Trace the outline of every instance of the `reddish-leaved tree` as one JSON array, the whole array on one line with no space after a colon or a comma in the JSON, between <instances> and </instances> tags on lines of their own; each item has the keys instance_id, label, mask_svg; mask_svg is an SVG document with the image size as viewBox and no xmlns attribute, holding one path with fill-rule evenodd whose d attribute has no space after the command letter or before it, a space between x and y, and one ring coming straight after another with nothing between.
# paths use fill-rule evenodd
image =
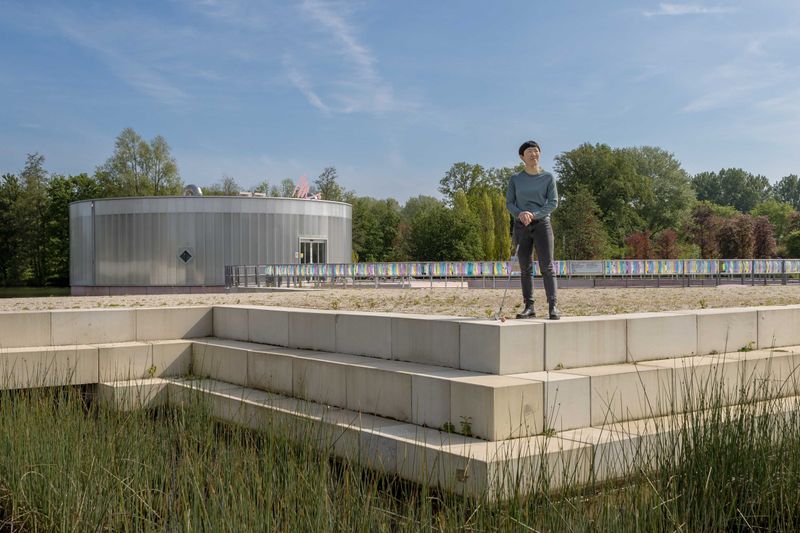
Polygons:
<instances>
[{"instance_id":1,"label":"reddish-leaved tree","mask_svg":"<svg viewBox=\"0 0 800 533\"><path fill-rule=\"evenodd\" d=\"M639 232L635 232L629 235L625 238L626 250L626 257L632 259L651 259L651 250L650 231L648 230Z\"/></svg>"},{"instance_id":2,"label":"reddish-leaved tree","mask_svg":"<svg viewBox=\"0 0 800 533\"><path fill-rule=\"evenodd\" d=\"M719 250L722 258L728 259L741 258L752 258L754 250L753 222L751 216L744 214L739 214L729 219L725 219L719 229L717 234Z\"/></svg>"},{"instance_id":3,"label":"reddish-leaved tree","mask_svg":"<svg viewBox=\"0 0 800 533\"><path fill-rule=\"evenodd\" d=\"M716 215L711 207L706 203L698 203L692 213L688 232L692 237L694 243L699 246L702 258L713 258L718 257L720 251L718 245L719 240L718 233L724 224L724 219Z\"/></svg>"},{"instance_id":4,"label":"reddish-leaved tree","mask_svg":"<svg viewBox=\"0 0 800 533\"><path fill-rule=\"evenodd\" d=\"M774 235L774 227L767 216L759 216L753 218L753 238L754 242L753 255L754 258L771 258L777 256L777 244Z\"/></svg>"},{"instance_id":5,"label":"reddish-leaved tree","mask_svg":"<svg viewBox=\"0 0 800 533\"><path fill-rule=\"evenodd\" d=\"M668 228L661 231L656 239L655 250L656 257L660 259L675 259L678 255L678 248L677 244L678 238L676 231L670 228Z\"/></svg>"}]
</instances>

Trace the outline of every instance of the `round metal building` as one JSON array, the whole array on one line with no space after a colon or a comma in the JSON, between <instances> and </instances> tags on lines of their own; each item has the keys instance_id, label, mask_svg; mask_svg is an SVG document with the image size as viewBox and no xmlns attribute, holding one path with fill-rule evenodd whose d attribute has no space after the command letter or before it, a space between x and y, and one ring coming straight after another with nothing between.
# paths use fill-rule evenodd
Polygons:
<instances>
[{"instance_id":1,"label":"round metal building","mask_svg":"<svg viewBox=\"0 0 800 533\"><path fill-rule=\"evenodd\" d=\"M350 263L352 251L352 207L346 203L292 198L211 196L111 198L81 201L70 204L70 282L73 294L106 294L220 291L224 285L224 266L229 265L312 263Z\"/></svg>"}]
</instances>

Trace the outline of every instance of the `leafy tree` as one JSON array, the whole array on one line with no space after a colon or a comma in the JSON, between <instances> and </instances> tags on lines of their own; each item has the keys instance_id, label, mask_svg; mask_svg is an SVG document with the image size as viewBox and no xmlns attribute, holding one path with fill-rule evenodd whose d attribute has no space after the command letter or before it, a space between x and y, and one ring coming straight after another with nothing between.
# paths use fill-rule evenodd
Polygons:
<instances>
[{"instance_id":1,"label":"leafy tree","mask_svg":"<svg viewBox=\"0 0 800 533\"><path fill-rule=\"evenodd\" d=\"M778 201L774 199L769 199L760 203L751 211L751 215L756 216L766 216L769 220L774 228L774 237L777 242L782 242L785 235L788 231L792 215L795 211L791 204Z\"/></svg>"},{"instance_id":2,"label":"leafy tree","mask_svg":"<svg viewBox=\"0 0 800 533\"><path fill-rule=\"evenodd\" d=\"M482 254L482 250L479 231L477 227L453 209L441 206L419 214L413 219L410 230L410 252L412 259L419 260L446 261L478 260Z\"/></svg>"},{"instance_id":3,"label":"leafy tree","mask_svg":"<svg viewBox=\"0 0 800 533\"><path fill-rule=\"evenodd\" d=\"M551 216L555 232L557 254L565 259L584 260L595 259L604 255L608 245L608 237L604 226L599 216L600 210L591 193L586 186L579 185L573 193L565 197L560 205Z\"/></svg>"},{"instance_id":4,"label":"leafy tree","mask_svg":"<svg viewBox=\"0 0 800 533\"><path fill-rule=\"evenodd\" d=\"M663 259L672 259L679 258L680 253L678 245L678 236L675 230L670 228L666 228L659 233L655 243L655 252L656 258Z\"/></svg>"},{"instance_id":5,"label":"leafy tree","mask_svg":"<svg viewBox=\"0 0 800 533\"><path fill-rule=\"evenodd\" d=\"M495 218L493 210L493 204L488 191L484 190L475 200L475 206L473 210L475 214L480 228L483 251L482 259L490 260L501 259L496 254L496 247L495 240L496 236L495 225Z\"/></svg>"},{"instance_id":6,"label":"leafy tree","mask_svg":"<svg viewBox=\"0 0 800 533\"><path fill-rule=\"evenodd\" d=\"M74 176L67 176L55 175L51 177L48 187L49 202L47 219L49 242L48 246L50 282L59 285L69 285L69 252L70 248L69 237L69 206L71 202L101 197L102 193L99 183L92 177L84 173Z\"/></svg>"},{"instance_id":7,"label":"leafy tree","mask_svg":"<svg viewBox=\"0 0 800 533\"><path fill-rule=\"evenodd\" d=\"M270 185L268 181L266 180L262 180L261 182L254 187L253 192L265 193L263 194L268 195L270 194Z\"/></svg>"},{"instance_id":8,"label":"leafy tree","mask_svg":"<svg viewBox=\"0 0 800 533\"><path fill-rule=\"evenodd\" d=\"M156 196L165 195L175 195L180 194L183 188L183 184L180 178L176 162L170 152L170 148L164 137L157 135L150 143L148 156L145 160L145 167L146 175L152 187L152 194Z\"/></svg>"},{"instance_id":9,"label":"leafy tree","mask_svg":"<svg viewBox=\"0 0 800 533\"><path fill-rule=\"evenodd\" d=\"M580 186L586 187L593 197L600 211L600 217L611 240L616 246L620 246L625 236L645 228L645 223L640 214L645 205L649 205L652 189L647 178L638 173L635 162L628 152L602 144L591 145L587 143L556 157L555 169L559 176L559 193L563 199L575 194Z\"/></svg>"},{"instance_id":10,"label":"leafy tree","mask_svg":"<svg viewBox=\"0 0 800 533\"><path fill-rule=\"evenodd\" d=\"M800 180L796 174L791 174L780 179L773 188L773 195L776 200L790 204L796 210L800 210Z\"/></svg>"},{"instance_id":11,"label":"leafy tree","mask_svg":"<svg viewBox=\"0 0 800 533\"><path fill-rule=\"evenodd\" d=\"M344 192L342 188L337 182L337 172L335 167L326 167L315 181L315 185L323 200L338 201L344 201Z\"/></svg>"},{"instance_id":12,"label":"leafy tree","mask_svg":"<svg viewBox=\"0 0 800 533\"><path fill-rule=\"evenodd\" d=\"M476 186L482 183L486 178L486 172L483 166L476 164L470 164L463 162L459 162L452 165L440 182L439 190L448 202L452 202L456 191L461 190L465 192L469 192Z\"/></svg>"},{"instance_id":13,"label":"leafy tree","mask_svg":"<svg viewBox=\"0 0 800 533\"><path fill-rule=\"evenodd\" d=\"M417 215L435 208L441 207L443 205L441 201L431 196L420 195L408 199L405 204L402 210L402 216L404 220L410 223Z\"/></svg>"},{"instance_id":14,"label":"leafy tree","mask_svg":"<svg viewBox=\"0 0 800 533\"><path fill-rule=\"evenodd\" d=\"M800 212L795 211L790 215L788 225L786 232L787 234L800 229Z\"/></svg>"},{"instance_id":15,"label":"leafy tree","mask_svg":"<svg viewBox=\"0 0 800 533\"><path fill-rule=\"evenodd\" d=\"M741 258L753 258L754 246L753 221L750 215L740 214L732 218L724 220L720 227L717 235L718 243L718 247L722 258L728 259Z\"/></svg>"},{"instance_id":16,"label":"leafy tree","mask_svg":"<svg viewBox=\"0 0 800 533\"><path fill-rule=\"evenodd\" d=\"M752 217L753 221L753 258L771 258L777 256L777 245L774 236L772 224L767 216L763 216Z\"/></svg>"},{"instance_id":17,"label":"leafy tree","mask_svg":"<svg viewBox=\"0 0 800 533\"><path fill-rule=\"evenodd\" d=\"M485 173L485 177L483 183L486 187L500 193L504 196L511 176L523 171L524 169L524 163L521 162L514 167L489 168Z\"/></svg>"},{"instance_id":18,"label":"leafy tree","mask_svg":"<svg viewBox=\"0 0 800 533\"><path fill-rule=\"evenodd\" d=\"M21 257L30 277L31 282L39 286L44 285L47 280L48 270L48 243L49 239L48 216L49 203L48 190L49 178L48 174L44 169L44 156L36 153L28 155L24 169L20 175L22 190L13 210L18 221L21 241Z\"/></svg>"},{"instance_id":19,"label":"leafy tree","mask_svg":"<svg viewBox=\"0 0 800 533\"><path fill-rule=\"evenodd\" d=\"M272 196L287 197L292 197L294 193L295 185L294 181L289 178L284 178L281 182L279 187L278 194Z\"/></svg>"},{"instance_id":20,"label":"leafy tree","mask_svg":"<svg viewBox=\"0 0 800 533\"><path fill-rule=\"evenodd\" d=\"M786 252L789 258L800 258L800 230L796 230L791 232L786 236L785 243Z\"/></svg>"},{"instance_id":21,"label":"leafy tree","mask_svg":"<svg viewBox=\"0 0 800 533\"><path fill-rule=\"evenodd\" d=\"M682 226L689 214L692 206L695 201L695 194L688 174L672 154L658 147L645 146L633 148L622 149L631 159L639 175L647 178L650 193L642 195L641 202L640 216L644 219L646 226L651 232L656 233L665 228Z\"/></svg>"},{"instance_id":22,"label":"leafy tree","mask_svg":"<svg viewBox=\"0 0 800 533\"><path fill-rule=\"evenodd\" d=\"M505 194L497 191L489 195L492 203L492 210L494 218L494 226L495 238L494 236L495 249L492 257L495 259L507 259L511 254L511 216L506 207L505 202Z\"/></svg>"},{"instance_id":23,"label":"leafy tree","mask_svg":"<svg viewBox=\"0 0 800 533\"><path fill-rule=\"evenodd\" d=\"M376 262L387 261L393 257L395 249L399 224L401 218L399 205L395 199L378 200L370 197L356 197L352 202L353 212L353 249L360 261Z\"/></svg>"},{"instance_id":24,"label":"leafy tree","mask_svg":"<svg viewBox=\"0 0 800 533\"><path fill-rule=\"evenodd\" d=\"M114 154L101 166L96 170L106 196L127 196L170 195L179 194L183 186L174 158L170 155L170 149L164 137L156 136L149 144L131 128L125 128L116 139Z\"/></svg>"},{"instance_id":25,"label":"leafy tree","mask_svg":"<svg viewBox=\"0 0 800 533\"><path fill-rule=\"evenodd\" d=\"M13 174L4 174L0 183L0 282L4 286L20 283L22 262L21 251L21 225L23 221L17 218L17 210L16 206L22 193L22 186L17 176Z\"/></svg>"},{"instance_id":26,"label":"leafy tree","mask_svg":"<svg viewBox=\"0 0 800 533\"><path fill-rule=\"evenodd\" d=\"M749 212L760 202L768 198L770 191L769 181L765 176L755 175L738 168L722 169L718 173L710 172L703 172L694 176L692 183L697 195L698 200L706 200L721 205L731 206L742 212Z\"/></svg>"},{"instance_id":27,"label":"leafy tree","mask_svg":"<svg viewBox=\"0 0 800 533\"><path fill-rule=\"evenodd\" d=\"M204 195L213 196L237 196L242 189L233 177L227 175L223 175L219 182L203 189Z\"/></svg>"}]
</instances>

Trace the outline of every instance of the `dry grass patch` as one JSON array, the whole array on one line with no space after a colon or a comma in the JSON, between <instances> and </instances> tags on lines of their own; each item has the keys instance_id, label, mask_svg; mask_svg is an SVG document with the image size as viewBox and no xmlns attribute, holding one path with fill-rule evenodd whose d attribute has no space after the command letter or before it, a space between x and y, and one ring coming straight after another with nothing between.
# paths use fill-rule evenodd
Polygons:
<instances>
[{"instance_id":1,"label":"dry grass patch","mask_svg":"<svg viewBox=\"0 0 800 533\"><path fill-rule=\"evenodd\" d=\"M147 307L219 304L241 304L309 308L453 315L485 318L493 315L499 307L504 291L500 289L426 289L327 289L304 292L157 295L146 296L71 297L0 299L0 311L40 310L109 307ZM565 315L591 315L729 307L798 304L800 300L800 286L730 286L690 288L565 289L559 292L560 306ZM504 312L507 317L513 315L521 300L518 286L513 286L509 291ZM545 314L546 303L542 289L535 290L537 312Z\"/></svg>"}]
</instances>

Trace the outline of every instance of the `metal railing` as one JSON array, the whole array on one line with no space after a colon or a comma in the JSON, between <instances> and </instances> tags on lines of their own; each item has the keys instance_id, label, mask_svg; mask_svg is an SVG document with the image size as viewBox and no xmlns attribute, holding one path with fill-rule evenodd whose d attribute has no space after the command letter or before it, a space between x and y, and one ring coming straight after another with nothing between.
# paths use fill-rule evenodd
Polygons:
<instances>
[{"instance_id":1,"label":"metal railing","mask_svg":"<svg viewBox=\"0 0 800 533\"><path fill-rule=\"evenodd\" d=\"M367 283L376 287L387 284L404 287L429 283L431 287L454 281L480 287L474 280L483 280L482 287L495 287L498 279L519 276L519 267L516 261L465 261L457 262L441 261L437 262L394 262L372 263L233 265L225 266L225 285L227 289L243 287L269 287L315 285L355 285ZM800 259L673 259L667 260L628 260L554 261L556 275L561 279L625 280L627 286L629 280L653 280L649 285L674 284L668 281L680 280L683 285L691 285L693 281L716 285L723 283L786 283L800 279ZM534 263L534 276L540 276L538 263Z\"/></svg>"}]
</instances>

